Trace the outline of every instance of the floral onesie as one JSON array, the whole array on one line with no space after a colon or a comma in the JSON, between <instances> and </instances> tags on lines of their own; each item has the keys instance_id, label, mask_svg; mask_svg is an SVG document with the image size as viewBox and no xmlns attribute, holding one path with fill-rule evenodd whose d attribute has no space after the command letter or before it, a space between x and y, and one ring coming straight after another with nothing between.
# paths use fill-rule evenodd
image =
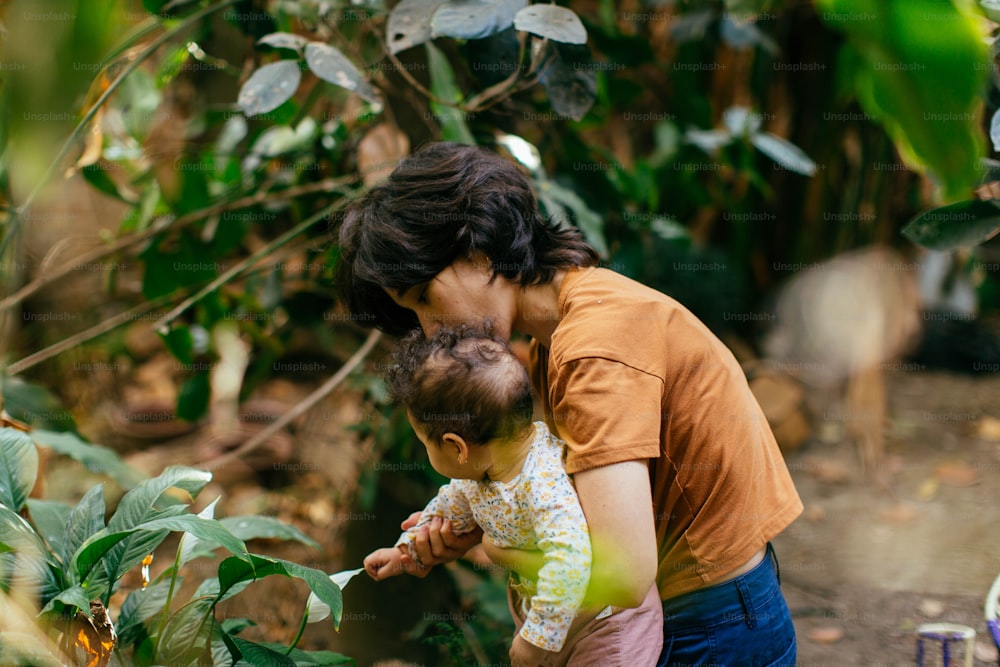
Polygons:
<instances>
[{"instance_id":1,"label":"floral onesie","mask_svg":"<svg viewBox=\"0 0 1000 667\"><path fill-rule=\"evenodd\" d=\"M436 516L450 519L455 533L469 532L478 525L494 544L501 547L543 551L544 563L531 590L530 603L520 635L526 641L547 651L559 651L565 642L568 630L582 602L589 580L591 560L591 548L588 529L577 495L563 464L564 443L551 434L545 422L535 422L533 440L519 475L508 482L484 482L457 478L443 487L424 509L419 523L401 536L396 545L405 544L413 554L412 543L417 530Z\"/></svg>"}]
</instances>

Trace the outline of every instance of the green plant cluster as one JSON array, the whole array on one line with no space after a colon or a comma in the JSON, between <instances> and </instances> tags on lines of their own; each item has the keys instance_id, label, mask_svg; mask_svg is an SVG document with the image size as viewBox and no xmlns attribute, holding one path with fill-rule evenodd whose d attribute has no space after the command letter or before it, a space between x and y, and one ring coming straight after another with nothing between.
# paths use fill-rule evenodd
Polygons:
<instances>
[{"instance_id":1,"label":"green plant cluster","mask_svg":"<svg viewBox=\"0 0 1000 667\"><path fill-rule=\"evenodd\" d=\"M94 486L75 506L27 497L36 482L38 450L30 435L10 427L0 429L0 593L13 620L13 605L34 616L32 625L17 625L0 638L0 662L5 664L62 665L65 656L80 663L107 665L113 653L123 665L321 665L354 664L349 658L327 651L304 651L292 646L251 641L240 636L252 621L215 616L217 605L243 591L250 583L273 574L304 580L312 594L330 609L335 629L339 625L343 610L340 588L325 572L280 559L248 552L244 541L257 538L293 540L312 546L319 546L297 529L264 516L213 517L217 499L196 515L188 507L211 479L211 473L182 466L170 466L157 477L141 481L126 492L107 521L103 485ZM125 597L113 622L114 632L102 649L98 641L84 642L79 638L82 627L93 626L92 604L107 610L125 575L153 554L170 533L182 533L172 565ZM217 576L204 579L188 601L175 599L186 566L195 559L214 556L219 547L232 554L219 562ZM304 604L303 625L310 619Z\"/></svg>"}]
</instances>

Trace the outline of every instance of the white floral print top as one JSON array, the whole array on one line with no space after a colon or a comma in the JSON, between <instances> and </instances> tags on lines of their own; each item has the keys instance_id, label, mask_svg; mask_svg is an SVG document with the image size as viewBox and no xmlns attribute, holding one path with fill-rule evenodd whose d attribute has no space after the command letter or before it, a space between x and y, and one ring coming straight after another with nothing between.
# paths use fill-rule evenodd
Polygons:
<instances>
[{"instance_id":1,"label":"white floral print top","mask_svg":"<svg viewBox=\"0 0 1000 667\"><path fill-rule=\"evenodd\" d=\"M507 482L487 482L457 479L442 487L424 509L419 523L401 536L397 542L410 548L417 530L436 516L450 519L455 534L471 531L478 525L496 546L543 551L544 562L534 586L520 635L525 641L548 651L561 651L571 623L581 603L589 581L591 560L591 545L586 521L573 485L564 468L564 443L552 435L545 422L534 422L535 434L519 476Z\"/></svg>"}]
</instances>

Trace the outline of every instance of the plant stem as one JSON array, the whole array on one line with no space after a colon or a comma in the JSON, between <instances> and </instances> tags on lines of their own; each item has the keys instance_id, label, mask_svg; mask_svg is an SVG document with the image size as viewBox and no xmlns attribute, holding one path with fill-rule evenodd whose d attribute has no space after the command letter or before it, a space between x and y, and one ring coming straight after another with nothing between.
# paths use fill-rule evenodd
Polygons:
<instances>
[{"instance_id":1,"label":"plant stem","mask_svg":"<svg viewBox=\"0 0 1000 667\"><path fill-rule=\"evenodd\" d=\"M316 213L283 234L267 245L243 260L235 264L173 309L165 316L157 328L158 332L165 333L169 330L169 325L189 308L246 270L253 267L253 265L293 239L313 225L326 218L333 212L346 204L344 199L335 204L325 207Z\"/></svg>"},{"instance_id":2,"label":"plant stem","mask_svg":"<svg viewBox=\"0 0 1000 667\"><path fill-rule=\"evenodd\" d=\"M153 649L153 658L157 656L164 631L166 627L169 615L170 606L175 589L177 578L181 564L181 549L183 540L183 536L178 545L167 595L164 606L159 631L156 636Z\"/></svg>"},{"instance_id":3,"label":"plant stem","mask_svg":"<svg viewBox=\"0 0 1000 667\"><path fill-rule=\"evenodd\" d=\"M18 209L19 214L12 221L5 237L0 243L0 256L3 256L8 244L17 234L24 212L28 210L35 199L51 178L66 156L99 110L129 75L164 44L172 38L184 31L203 18L228 6L235 4L239 0L222 0L218 3L204 9L186 18L178 25L154 40L127 65L116 79L109 84L107 88L84 116L63 145L39 181L27 196L24 202Z\"/></svg>"},{"instance_id":4,"label":"plant stem","mask_svg":"<svg viewBox=\"0 0 1000 667\"><path fill-rule=\"evenodd\" d=\"M174 231L206 218L229 211L245 208L265 202L289 199L303 195L318 192L339 191L345 184L358 180L354 176L325 180L274 192L261 192L230 202L213 205L177 218L172 222L155 225L141 232L117 240L110 245L98 248L81 256L52 273L33 280L12 295L0 300L0 311L11 308L41 289L75 271L79 266L96 261L149 239L158 234L169 230Z\"/></svg>"},{"instance_id":5,"label":"plant stem","mask_svg":"<svg viewBox=\"0 0 1000 667\"><path fill-rule=\"evenodd\" d=\"M303 614L302 619L297 634L285 652L285 655L290 655L301 638L304 632L308 618L308 608Z\"/></svg>"},{"instance_id":6,"label":"plant stem","mask_svg":"<svg viewBox=\"0 0 1000 667\"><path fill-rule=\"evenodd\" d=\"M178 297L178 294L170 294L146 303L112 317L100 323L8 365L4 372L8 376L19 374L28 369L65 351L106 333L122 325L135 320ZM181 294L185 293L191 290L183 290Z\"/></svg>"}]
</instances>

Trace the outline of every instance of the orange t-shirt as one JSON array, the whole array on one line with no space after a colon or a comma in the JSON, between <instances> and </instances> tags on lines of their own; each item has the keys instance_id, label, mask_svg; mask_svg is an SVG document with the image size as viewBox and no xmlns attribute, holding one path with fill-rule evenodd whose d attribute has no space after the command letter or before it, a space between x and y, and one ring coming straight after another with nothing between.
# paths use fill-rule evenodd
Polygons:
<instances>
[{"instance_id":1,"label":"orange t-shirt","mask_svg":"<svg viewBox=\"0 0 1000 667\"><path fill-rule=\"evenodd\" d=\"M657 582L661 598L666 599L704 586L740 567L802 512L802 505L769 426L745 379L742 369L728 348L698 319L674 299L615 272L599 268L569 270L560 288L559 321L548 348L532 343L531 374L548 424L568 445L566 467L569 474L625 461L648 458L659 559Z\"/></svg>"}]
</instances>

